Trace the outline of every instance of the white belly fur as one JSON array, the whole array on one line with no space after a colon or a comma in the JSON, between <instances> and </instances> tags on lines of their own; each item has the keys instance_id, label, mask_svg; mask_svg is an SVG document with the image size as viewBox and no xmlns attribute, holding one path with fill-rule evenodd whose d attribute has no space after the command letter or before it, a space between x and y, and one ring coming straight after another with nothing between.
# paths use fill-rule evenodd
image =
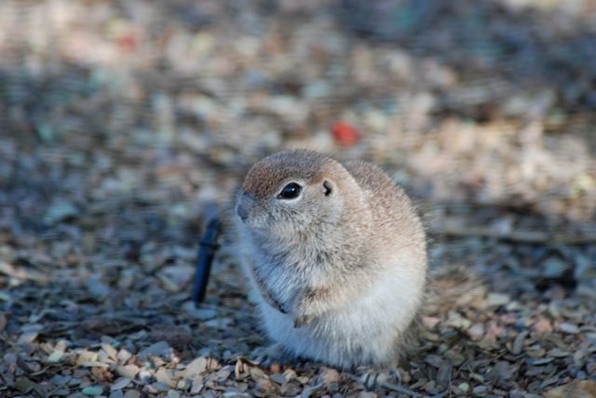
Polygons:
<instances>
[{"instance_id":1,"label":"white belly fur","mask_svg":"<svg viewBox=\"0 0 596 398\"><path fill-rule=\"evenodd\" d=\"M372 284L373 288L369 290L345 307L326 313L308 325L300 328L295 328L291 314L283 314L263 302L260 306L263 313L264 325L271 339L280 344L296 356L321 361L344 368L362 364L388 364L395 359L395 352L400 336L410 323L421 299L425 270L403 265L387 267L386 272L380 274L377 282Z\"/></svg>"}]
</instances>

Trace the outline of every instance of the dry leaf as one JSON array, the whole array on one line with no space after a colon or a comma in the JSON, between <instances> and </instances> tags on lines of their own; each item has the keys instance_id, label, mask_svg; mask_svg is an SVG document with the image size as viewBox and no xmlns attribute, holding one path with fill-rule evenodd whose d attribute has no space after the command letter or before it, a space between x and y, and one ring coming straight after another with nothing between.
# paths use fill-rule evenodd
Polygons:
<instances>
[{"instance_id":1,"label":"dry leaf","mask_svg":"<svg viewBox=\"0 0 596 398\"><path fill-rule=\"evenodd\" d=\"M596 382L588 380L576 380L568 384L546 391L544 394L546 398L592 398L596 397Z\"/></svg>"}]
</instances>

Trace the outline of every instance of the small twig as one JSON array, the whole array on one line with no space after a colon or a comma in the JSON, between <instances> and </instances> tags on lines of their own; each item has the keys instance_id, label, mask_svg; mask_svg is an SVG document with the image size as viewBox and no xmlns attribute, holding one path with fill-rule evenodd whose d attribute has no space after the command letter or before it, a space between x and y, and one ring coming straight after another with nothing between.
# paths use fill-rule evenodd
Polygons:
<instances>
[{"instance_id":1,"label":"small twig","mask_svg":"<svg viewBox=\"0 0 596 398\"><path fill-rule=\"evenodd\" d=\"M384 382L381 382L376 385L379 387L406 395L412 397L422 397L422 395L404 387ZM359 383L363 383L362 382L361 378L357 376L352 374L348 374L349 378Z\"/></svg>"},{"instance_id":2,"label":"small twig","mask_svg":"<svg viewBox=\"0 0 596 398\"><path fill-rule=\"evenodd\" d=\"M422 395L404 387L399 386L387 383L380 383L380 387L396 392L413 397L422 397Z\"/></svg>"},{"instance_id":3,"label":"small twig","mask_svg":"<svg viewBox=\"0 0 596 398\"><path fill-rule=\"evenodd\" d=\"M472 227L460 228L448 227L450 228L430 228L429 234L434 235L460 238L473 237L487 238L514 243L554 245L587 245L596 243L596 237L574 237L566 238L535 231L501 233L485 228Z\"/></svg>"}]
</instances>

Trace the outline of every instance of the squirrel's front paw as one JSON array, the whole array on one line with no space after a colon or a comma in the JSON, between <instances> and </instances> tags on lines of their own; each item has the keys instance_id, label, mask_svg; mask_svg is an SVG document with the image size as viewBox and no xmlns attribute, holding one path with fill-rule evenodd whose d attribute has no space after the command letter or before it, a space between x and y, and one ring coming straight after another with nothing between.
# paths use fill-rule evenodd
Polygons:
<instances>
[{"instance_id":1,"label":"squirrel's front paw","mask_svg":"<svg viewBox=\"0 0 596 398\"><path fill-rule=\"evenodd\" d=\"M282 313L283 314L288 314L292 313L292 309L290 304L289 306L289 304L284 302L285 303L279 303L277 307L278 311Z\"/></svg>"},{"instance_id":2,"label":"squirrel's front paw","mask_svg":"<svg viewBox=\"0 0 596 398\"><path fill-rule=\"evenodd\" d=\"M269 295L264 295L263 297L265 302L270 306L283 314L285 314L289 313L289 312L285 304L283 304L278 301L274 299Z\"/></svg>"},{"instance_id":3,"label":"squirrel's front paw","mask_svg":"<svg viewBox=\"0 0 596 398\"><path fill-rule=\"evenodd\" d=\"M293 313L294 315L294 327L297 328L307 326L312 323L315 318L315 314L313 312L313 307L306 296L299 300L297 300L297 304Z\"/></svg>"},{"instance_id":4,"label":"squirrel's front paw","mask_svg":"<svg viewBox=\"0 0 596 398\"><path fill-rule=\"evenodd\" d=\"M314 316L310 315L300 315L302 316L298 316L294 317L294 327L296 328L300 328L304 326L309 326L307 325L311 324L314 319Z\"/></svg>"}]
</instances>

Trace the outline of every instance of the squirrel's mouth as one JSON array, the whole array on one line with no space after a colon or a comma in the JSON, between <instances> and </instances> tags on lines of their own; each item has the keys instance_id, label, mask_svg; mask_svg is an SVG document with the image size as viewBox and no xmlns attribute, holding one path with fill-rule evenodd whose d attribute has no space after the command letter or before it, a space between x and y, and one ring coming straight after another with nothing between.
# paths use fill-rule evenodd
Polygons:
<instances>
[{"instance_id":1,"label":"squirrel's mouth","mask_svg":"<svg viewBox=\"0 0 596 398\"><path fill-rule=\"evenodd\" d=\"M236 214L245 224L251 217L251 213L255 205L255 200L251 196L246 193L242 193L238 195L236 206Z\"/></svg>"}]
</instances>

